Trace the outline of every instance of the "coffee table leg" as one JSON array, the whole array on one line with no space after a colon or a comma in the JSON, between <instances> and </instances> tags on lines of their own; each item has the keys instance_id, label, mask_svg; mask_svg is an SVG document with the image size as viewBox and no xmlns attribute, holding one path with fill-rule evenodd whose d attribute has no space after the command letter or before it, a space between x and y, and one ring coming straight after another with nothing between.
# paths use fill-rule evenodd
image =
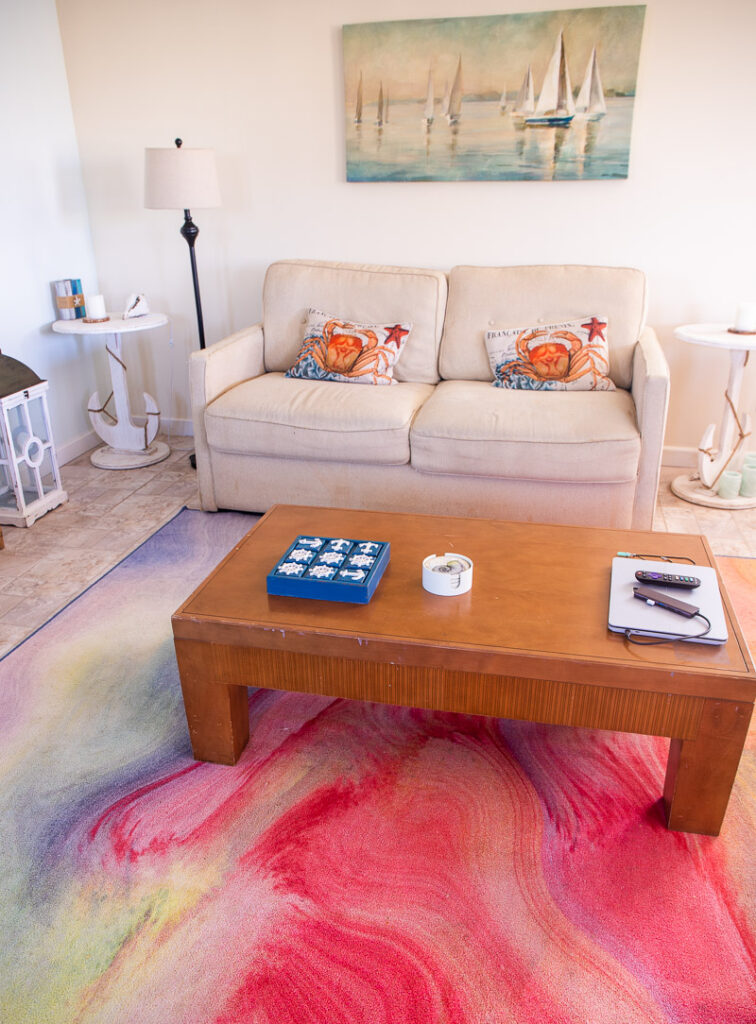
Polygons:
<instances>
[{"instance_id":1,"label":"coffee table leg","mask_svg":"<svg viewBox=\"0 0 756 1024\"><path fill-rule=\"evenodd\" d=\"M249 739L249 712L246 686L230 685L215 681L215 675L204 656L208 649L206 645L176 640L175 646L187 723L194 757L198 760L230 765L237 762Z\"/></svg>"},{"instance_id":2,"label":"coffee table leg","mask_svg":"<svg viewBox=\"0 0 756 1024\"><path fill-rule=\"evenodd\" d=\"M707 700L704 705L698 734L695 739L671 739L664 789L664 802L667 824L670 829L716 836L720 831L747 734L753 705L745 702Z\"/></svg>"}]
</instances>

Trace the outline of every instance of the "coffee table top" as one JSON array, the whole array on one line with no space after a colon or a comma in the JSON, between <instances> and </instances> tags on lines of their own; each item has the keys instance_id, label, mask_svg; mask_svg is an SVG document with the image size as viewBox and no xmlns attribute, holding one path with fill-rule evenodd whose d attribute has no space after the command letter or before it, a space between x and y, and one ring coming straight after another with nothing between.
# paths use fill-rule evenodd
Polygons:
<instances>
[{"instance_id":1,"label":"coffee table top","mask_svg":"<svg viewBox=\"0 0 756 1024\"><path fill-rule=\"evenodd\" d=\"M717 565L705 538L699 536L281 505L272 508L172 617L175 636L224 644L280 649L361 660L380 661L531 678L605 684L630 689L647 689L751 701L756 697L756 672L721 580L729 637L722 646L681 643L644 647L631 645L607 628L611 560L620 551L692 557L698 565ZM297 534L315 534L390 541L392 558L369 605L355 605L267 595L265 577ZM426 555L450 551L467 555L475 562L472 590L458 597L433 596L421 587L421 563Z\"/></svg>"}]
</instances>

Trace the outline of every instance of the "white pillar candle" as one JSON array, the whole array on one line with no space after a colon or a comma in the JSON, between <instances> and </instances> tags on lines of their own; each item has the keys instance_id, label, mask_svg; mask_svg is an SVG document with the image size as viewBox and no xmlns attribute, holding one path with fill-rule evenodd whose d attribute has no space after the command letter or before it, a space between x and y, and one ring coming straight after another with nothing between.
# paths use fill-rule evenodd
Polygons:
<instances>
[{"instance_id":1,"label":"white pillar candle","mask_svg":"<svg viewBox=\"0 0 756 1024\"><path fill-rule=\"evenodd\" d=\"M105 307L105 302L102 294L87 296L85 303L86 312L89 319L104 319L107 315ZM756 304L754 307L756 311Z\"/></svg>"},{"instance_id":2,"label":"white pillar candle","mask_svg":"<svg viewBox=\"0 0 756 1024\"><path fill-rule=\"evenodd\" d=\"M738 304L734 328L739 331L756 331L756 301L751 301Z\"/></svg>"}]
</instances>

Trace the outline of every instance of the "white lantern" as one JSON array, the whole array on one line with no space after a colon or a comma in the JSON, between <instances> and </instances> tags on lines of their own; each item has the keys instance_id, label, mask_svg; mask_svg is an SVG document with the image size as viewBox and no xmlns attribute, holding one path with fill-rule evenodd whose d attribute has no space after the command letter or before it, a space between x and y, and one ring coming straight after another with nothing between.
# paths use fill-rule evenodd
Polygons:
<instances>
[{"instance_id":1,"label":"white lantern","mask_svg":"<svg viewBox=\"0 0 756 1024\"><path fill-rule=\"evenodd\" d=\"M67 494L62 488L52 434L46 396L48 382L42 380L29 367L17 360L0 353L0 523L28 527L38 518L67 500Z\"/></svg>"}]
</instances>

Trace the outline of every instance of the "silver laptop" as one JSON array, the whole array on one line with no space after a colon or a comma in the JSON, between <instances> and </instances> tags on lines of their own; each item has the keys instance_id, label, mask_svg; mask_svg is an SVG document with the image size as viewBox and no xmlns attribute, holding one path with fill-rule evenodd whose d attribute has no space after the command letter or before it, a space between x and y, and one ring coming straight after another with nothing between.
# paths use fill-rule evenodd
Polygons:
<instances>
[{"instance_id":1,"label":"silver laptop","mask_svg":"<svg viewBox=\"0 0 756 1024\"><path fill-rule=\"evenodd\" d=\"M717 644L725 643L728 637L726 622L716 572L712 567L650 560L615 557L612 561L612 568L608 624L610 630L623 633L628 629L637 634L660 638L675 638L702 643ZM671 588L653 583L651 589L698 607L701 613L711 621L711 627L705 636L695 637L707 626L699 616L688 618L656 605L651 605L635 597L633 587L639 585L634 573L638 570L694 576L701 580L700 586L694 589Z\"/></svg>"}]
</instances>

